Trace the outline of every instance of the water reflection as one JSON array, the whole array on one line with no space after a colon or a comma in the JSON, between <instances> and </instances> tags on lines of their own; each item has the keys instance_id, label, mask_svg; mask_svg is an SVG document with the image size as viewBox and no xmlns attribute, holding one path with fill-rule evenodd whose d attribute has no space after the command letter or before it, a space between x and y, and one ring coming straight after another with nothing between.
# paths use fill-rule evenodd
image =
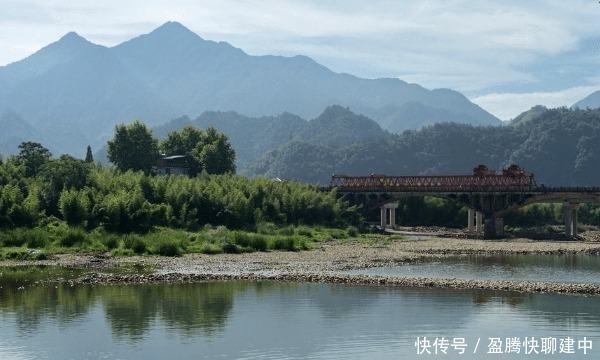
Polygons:
<instances>
[{"instance_id":1,"label":"water reflection","mask_svg":"<svg viewBox=\"0 0 600 360\"><path fill-rule=\"evenodd\" d=\"M513 255L471 255L451 256L435 258L425 258L414 263L399 266L352 270L345 272L352 274L381 275L438 278L447 278L497 280L530 281L557 282L566 283L585 283L600 284L600 256L571 254L555 255L525 255L521 254Z\"/></svg>"},{"instance_id":2,"label":"water reflection","mask_svg":"<svg viewBox=\"0 0 600 360\"><path fill-rule=\"evenodd\" d=\"M465 291L442 289L405 289L389 287L262 282L218 282L191 284L121 285L92 286L38 283L40 273L29 279L20 269L12 278L9 270L3 269L0 278L0 358L8 357L17 359L58 358L133 358L156 359L169 357L187 359L224 357L240 359L249 358L327 359L350 358L412 358L416 336L464 337L472 340L478 337L547 336L586 336L600 342L600 298L551 294L529 294L483 290ZM51 277L68 277L70 274L53 273Z\"/></svg>"}]
</instances>

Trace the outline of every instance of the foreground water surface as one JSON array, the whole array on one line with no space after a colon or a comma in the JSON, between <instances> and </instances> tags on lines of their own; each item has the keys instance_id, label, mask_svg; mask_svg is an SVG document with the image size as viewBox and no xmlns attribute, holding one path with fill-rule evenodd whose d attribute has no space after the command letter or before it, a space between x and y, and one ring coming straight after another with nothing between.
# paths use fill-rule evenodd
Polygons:
<instances>
[{"instance_id":1,"label":"foreground water surface","mask_svg":"<svg viewBox=\"0 0 600 360\"><path fill-rule=\"evenodd\" d=\"M598 358L600 350L600 298L551 294L530 294L488 291L462 291L325 284L258 282L219 282L188 284L122 285L72 285L68 283L35 283L50 273L52 278L72 276L71 270L36 268L0 269L0 359L330 359L412 359L416 358L473 359L494 356L499 359L512 358L543 358L550 356L563 359ZM487 354L501 350L502 354Z\"/></svg>"}]
</instances>

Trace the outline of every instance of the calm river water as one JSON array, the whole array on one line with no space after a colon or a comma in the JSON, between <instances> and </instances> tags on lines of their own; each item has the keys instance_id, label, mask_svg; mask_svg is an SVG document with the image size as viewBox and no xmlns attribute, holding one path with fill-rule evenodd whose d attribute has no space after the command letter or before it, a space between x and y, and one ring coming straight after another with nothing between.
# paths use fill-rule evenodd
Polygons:
<instances>
[{"instance_id":1,"label":"calm river water","mask_svg":"<svg viewBox=\"0 0 600 360\"><path fill-rule=\"evenodd\" d=\"M538 358L575 359L598 359L600 355L600 298L549 294L527 294L486 291L457 291L433 289L408 289L388 287L262 282L218 282L191 284L71 286L67 283L35 284L35 280L50 271L55 278L62 269L37 269L31 270L0 268L0 359L422 359Z\"/></svg>"},{"instance_id":2,"label":"calm river water","mask_svg":"<svg viewBox=\"0 0 600 360\"><path fill-rule=\"evenodd\" d=\"M503 254L501 255L466 255L430 258L404 265L389 267L384 267L345 271L345 273L355 274L439 278L448 278L494 280L531 281L571 283L581 283L600 284L600 256L571 254L555 255Z\"/></svg>"}]
</instances>

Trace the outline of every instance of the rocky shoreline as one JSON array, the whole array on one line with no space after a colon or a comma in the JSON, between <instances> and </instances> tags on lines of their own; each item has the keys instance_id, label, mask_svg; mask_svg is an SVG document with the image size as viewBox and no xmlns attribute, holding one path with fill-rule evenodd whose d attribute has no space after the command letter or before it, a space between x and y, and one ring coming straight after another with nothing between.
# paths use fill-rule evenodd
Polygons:
<instances>
[{"instance_id":1,"label":"rocky shoreline","mask_svg":"<svg viewBox=\"0 0 600 360\"><path fill-rule=\"evenodd\" d=\"M381 276L334 274L258 274L254 273L244 274L206 274L172 273L141 275L137 274L129 275L117 275L92 272L71 281L72 284L92 284L96 285L119 284L181 283L188 282L231 281L235 280L322 283L387 286L418 288L440 288L460 290L489 290L540 293L560 293L567 294L600 295L600 286L593 284L572 284L522 281L476 280L429 278L417 278Z\"/></svg>"},{"instance_id":2,"label":"rocky shoreline","mask_svg":"<svg viewBox=\"0 0 600 360\"><path fill-rule=\"evenodd\" d=\"M418 232L405 232L404 237L381 237L367 242L351 241L334 241L316 244L314 250L295 252L265 252L241 254L191 254L178 258L140 256L117 258L104 254L65 254L41 261L2 261L0 266L13 266L42 265L86 269L82 276L67 281L73 284L126 284L200 282L236 280L332 283L383 286L460 289L481 289L524 292L544 292L595 295L600 295L600 285L500 280L469 280L452 278L452 274L448 274L448 278L426 278L391 276L354 275L343 273L344 271L403 264L427 258L471 254L493 255L498 254L575 254L600 256L600 243L592 241L543 241L526 239L490 240L469 239ZM113 270L125 268L134 269L125 273Z\"/></svg>"},{"instance_id":3,"label":"rocky shoreline","mask_svg":"<svg viewBox=\"0 0 600 360\"><path fill-rule=\"evenodd\" d=\"M297 252L268 252L241 254L218 254L214 255L192 254L177 258L142 256L115 258L105 254L65 254L41 261L0 261L0 266L19 266L34 265L57 266L86 269L82 276L67 281L73 284L125 284L221 281L233 280L305 282L427 288L466 289L483 289L505 291L566 293L571 294L600 295L600 285L500 280L469 280L452 278L452 274L448 274L448 278L417 278L393 276L350 275L342 271L403 264L426 258L470 254L492 255L497 254L575 254L600 256L600 243L587 241L544 241L524 239L496 240L463 239L419 233L406 233L403 238L383 238L368 243L341 241L334 241L315 245L314 250ZM127 268L134 270L124 273L113 270Z\"/></svg>"}]
</instances>

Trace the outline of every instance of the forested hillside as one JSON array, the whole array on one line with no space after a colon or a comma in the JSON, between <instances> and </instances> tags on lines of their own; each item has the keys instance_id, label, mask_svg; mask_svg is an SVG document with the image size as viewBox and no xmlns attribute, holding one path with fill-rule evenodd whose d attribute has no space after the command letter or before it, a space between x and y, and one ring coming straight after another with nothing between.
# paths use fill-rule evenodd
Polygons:
<instances>
[{"instance_id":1,"label":"forested hillside","mask_svg":"<svg viewBox=\"0 0 600 360\"><path fill-rule=\"evenodd\" d=\"M561 108L551 109L537 107L520 116L509 125L481 127L462 124L447 123L428 126L419 131L407 131L400 135L393 135L335 146L327 143L314 144L308 141L292 141L270 152L247 169L247 173L304 181L328 183L332 172L353 175L367 175L373 173L384 173L398 175L469 174L476 164L487 164L490 168L498 170L514 162L535 173L539 184L577 186L600 185L600 110L585 110Z\"/></svg>"},{"instance_id":2,"label":"forested hillside","mask_svg":"<svg viewBox=\"0 0 600 360\"><path fill-rule=\"evenodd\" d=\"M376 122L364 116L355 114L348 109L337 105L326 108L321 115L312 120L308 121L289 113L284 113L277 116L268 116L256 118L252 118L232 112L205 112L194 120L184 117L176 119L162 126L155 128L153 132L158 138L165 138L170 131L177 131L188 125L193 125L201 129L212 127L227 135L237 154L237 165L239 172L244 173L248 164L255 162L266 153L281 146L294 142L309 143L315 146L326 144L330 146L340 147L370 139L380 139L389 136Z\"/></svg>"}]
</instances>

